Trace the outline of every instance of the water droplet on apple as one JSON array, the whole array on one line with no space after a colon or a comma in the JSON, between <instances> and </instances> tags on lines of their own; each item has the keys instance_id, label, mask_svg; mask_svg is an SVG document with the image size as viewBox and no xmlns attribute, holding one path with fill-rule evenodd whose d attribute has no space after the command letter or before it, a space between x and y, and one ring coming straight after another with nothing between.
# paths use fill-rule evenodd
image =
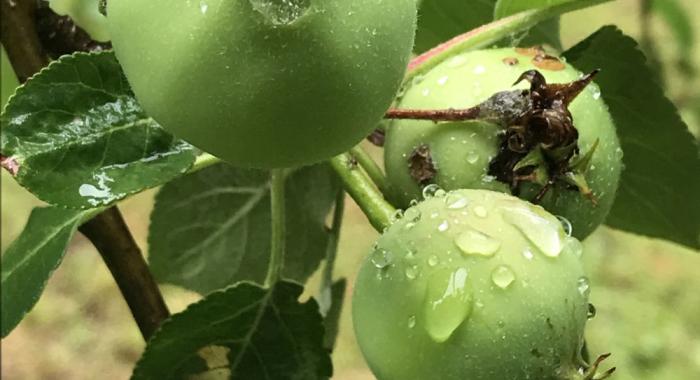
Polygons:
<instances>
[{"instance_id":1,"label":"water droplet on apple","mask_svg":"<svg viewBox=\"0 0 700 380\"><path fill-rule=\"evenodd\" d=\"M455 243L464 255L480 255L490 257L494 255L501 247L501 241L479 231L472 229L467 229L455 238Z\"/></svg>"},{"instance_id":2,"label":"water droplet on apple","mask_svg":"<svg viewBox=\"0 0 700 380\"><path fill-rule=\"evenodd\" d=\"M590 293L590 283L587 277L581 277L580 279L579 277L577 284L578 292L584 297L588 298L588 297Z\"/></svg>"},{"instance_id":3,"label":"water droplet on apple","mask_svg":"<svg viewBox=\"0 0 700 380\"><path fill-rule=\"evenodd\" d=\"M473 303L471 287L468 282L468 273L466 268L460 268L454 269L446 269L435 272L429 277L424 306L425 328L431 338L437 342L445 342L462 323L467 320L471 312Z\"/></svg>"},{"instance_id":4,"label":"water droplet on apple","mask_svg":"<svg viewBox=\"0 0 700 380\"><path fill-rule=\"evenodd\" d=\"M448 209L461 209L467 206L468 202L467 198L455 193L451 193L447 196L446 200L446 204Z\"/></svg>"},{"instance_id":5,"label":"water droplet on apple","mask_svg":"<svg viewBox=\"0 0 700 380\"><path fill-rule=\"evenodd\" d=\"M505 289L509 287L515 280L515 275L509 267L505 265L501 265L494 269L491 276L493 283L501 289Z\"/></svg>"},{"instance_id":6,"label":"water droplet on apple","mask_svg":"<svg viewBox=\"0 0 700 380\"><path fill-rule=\"evenodd\" d=\"M563 231L560 225L541 216L529 209L520 207L504 207L503 212L503 216L506 221L515 227L545 255L549 257L557 257L561 253L563 244L562 239Z\"/></svg>"}]
</instances>

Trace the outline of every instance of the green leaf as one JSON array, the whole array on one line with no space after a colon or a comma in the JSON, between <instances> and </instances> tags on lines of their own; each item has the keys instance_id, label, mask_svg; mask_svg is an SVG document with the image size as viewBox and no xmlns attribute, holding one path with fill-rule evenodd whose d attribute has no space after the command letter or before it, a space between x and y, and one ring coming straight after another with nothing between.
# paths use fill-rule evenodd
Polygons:
<instances>
[{"instance_id":1,"label":"green leaf","mask_svg":"<svg viewBox=\"0 0 700 380\"><path fill-rule=\"evenodd\" d=\"M111 204L129 195L166 182L186 171L196 159L194 149L188 144L171 136L145 114L134 97L117 61L111 51L94 54L79 53L56 60L17 90L16 95L10 99L0 119L2 139L0 150L3 166L15 175L16 180L39 198L49 203L74 208L89 208Z\"/></svg>"},{"instance_id":2,"label":"green leaf","mask_svg":"<svg viewBox=\"0 0 700 380\"><path fill-rule=\"evenodd\" d=\"M173 283L204 294L242 280L248 280L260 283L264 281L269 261L271 228L270 217L269 174L265 171L239 169L224 164L220 164L179 179L165 185L157 196L149 233L149 262L155 276L161 282ZM326 216L331 208L339 185L334 174L326 164L300 169L289 175L286 186L287 243L283 277L302 282L316 269L324 256L329 235L325 225Z\"/></svg>"},{"instance_id":3,"label":"green leaf","mask_svg":"<svg viewBox=\"0 0 700 380\"><path fill-rule=\"evenodd\" d=\"M497 43L507 37L521 33L541 23L566 13L601 3L607 2L612 0L578 0L543 8L520 12L506 18L492 22L481 27L455 37L412 59L408 66L408 70L403 83L408 83L418 76L422 75L448 58L458 54L480 48L484 48Z\"/></svg>"},{"instance_id":4,"label":"green leaf","mask_svg":"<svg viewBox=\"0 0 700 380\"><path fill-rule=\"evenodd\" d=\"M665 97L661 88L655 83L636 42L613 26L608 26L601 29L565 53L568 62L584 72L597 68L603 69L595 79L615 122L623 151L625 168L623 172L615 203L606 223L612 227L631 232L669 240L695 248L700 248L700 203L697 198L700 193L700 160L695 140L680 117L674 105Z\"/></svg>"},{"instance_id":5,"label":"green leaf","mask_svg":"<svg viewBox=\"0 0 700 380\"><path fill-rule=\"evenodd\" d=\"M575 1L586 1L584 0L498 0L495 5L494 14L494 19L500 19L516 13L529 10L549 7Z\"/></svg>"},{"instance_id":6,"label":"green leaf","mask_svg":"<svg viewBox=\"0 0 700 380\"><path fill-rule=\"evenodd\" d=\"M459 0L422 0L419 10L418 26L414 51L421 52L425 51L453 37L491 21L493 17L494 0L475 0L471 1Z\"/></svg>"},{"instance_id":7,"label":"green leaf","mask_svg":"<svg viewBox=\"0 0 700 380\"><path fill-rule=\"evenodd\" d=\"M415 52L424 52L456 36L490 22L494 19L494 8L497 0L421 0L415 46ZM559 39L559 21L555 18L543 22L533 27L523 41L506 38L503 44L511 44L530 45L546 43L558 48L562 48Z\"/></svg>"},{"instance_id":8,"label":"green leaf","mask_svg":"<svg viewBox=\"0 0 700 380\"><path fill-rule=\"evenodd\" d=\"M230 374L230 379L300 379L309 380L329 378L333 372L329 353L323 346L323 327L317 304L313 299L303 304L298 301L303 289L300 285L287 282L279 282L271 289L265 289L251 283L240 283L223 291L213 293L167 320L149 341L145 351L133 373L132 380L187 378L188 372L185 368L197 368L194 363L206 360L211 371Z\"/></svg>"},{"instance_id":9,"label":"green leaf","mask_svg":"<svg viewBox=\"0 0 700 380\"><path fill-rule=\"evenodd\" d=\"M324 345L329 351L333 351L339 331L340 318L345 297L345 293L347 286L347 279L340 279L332 284L332 286L328 289L329 293L330 305L324 317L323 323L325 328Z\"/></svg>"},{"instance_id":10,"label":"green leaf","mask_svg":"<svg viewBox=\"0 0 700 380\"><path fill-rule=\"evenodd\" d=\"M68 210L54 207L34 209L22 233L8 248L2 257L1 298L1 332L3 337L8 335L37 302L49 278L62 260L68 244L82 219L89 211Z\"/></svg>"}]
</instances>

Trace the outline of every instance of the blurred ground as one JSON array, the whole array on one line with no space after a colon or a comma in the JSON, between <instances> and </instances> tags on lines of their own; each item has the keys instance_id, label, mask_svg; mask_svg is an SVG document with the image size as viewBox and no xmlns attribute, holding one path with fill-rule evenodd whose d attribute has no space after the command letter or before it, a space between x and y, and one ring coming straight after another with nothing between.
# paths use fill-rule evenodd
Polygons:
<instances>
[{"instance_id":1,"label":"blurred ground","mask_svg":"<svg viewBox=\"0 0 700 380\"><path fill-rule=\"evenodd\" d=\"M589 323L587 332L592 353L612 352L614 356L609 360L620 369L614 378L619 380L700 379L700 277L700 254L675 245L600 228L586 243L586 264L593 283L592 301L597 307L599 315ZM39 303L18 328L2 341L2 378L7 379L126 379L144 346L137 329L107 270L94 250L81 236L73 242L65 261L50 281ZM631 36L639 36L637 0L625 0L568 15L562 21L565 46L569 46L604 25L615 23ZM376 235L357 208L350 201L341 241L337 275L353 278L360 261ZM32 207L39 204L32 196L18 186L3 171L2 176L2 234L1 246L3 251L21 230ZM349 380L372 379L355 344L349 312L347 307L343 314L338 346L334 355L336 379ZM153 191L122 203L121 207L140 245L147 251L146 236ZM164 287L165 298L174 313L196 299L197 295L172 287ZM670 33L661 23L654 22L658 49L663 62L670 63L676 53L674 44L660 42L668 40ZM670 97L682 99L688 88L698 89L698 81L687 84L674 69L667 72ZM693 0L681 1L697 21L700 10L700 2ZM689 112L683 114L697 132L698 120ZM700 25L696 22L696 39L700 39Z\"/></svg>"}]
</instances>

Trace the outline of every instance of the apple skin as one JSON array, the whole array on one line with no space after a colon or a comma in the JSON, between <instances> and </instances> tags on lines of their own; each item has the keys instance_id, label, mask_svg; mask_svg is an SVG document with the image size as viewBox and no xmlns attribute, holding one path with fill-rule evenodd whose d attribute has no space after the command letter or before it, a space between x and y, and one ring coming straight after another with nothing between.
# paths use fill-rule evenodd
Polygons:
<instances>
[{"instance_id":1,"label":"apple skin","mask_svg":"<svg viewBox=\"0 0 700 380\"><path fill-rule=\"evenodd\" d=\"M498 380L535 379L544 380L583 379L578 372L580 347L587 318L589 287L581 262L582 246L578 240L565 234L558 219L540 207L504 193L484 190L456 190L442 197L433 197L407 209L403 217L394 223L381 235L373 249L363 262L355 283L352 308L353 322L358 343L370 367L379 380Z\"/></svg>"},{"instance_id":2,"label":"apple skin","mask_svg":"<svg viewBox=\"0 0 700 380\"><path fill-rule=\"evenodd\" d=\"M394 98L404 74L413 44L416 21L416 0L363 0L341 1L303 0L212 0L182 1L160 0L110 0L107 9L109 27L115 52L138 99L148 114L168 130L203 150L237 166L264 168L290 167L318 162L349 149L372 131Z\"/></svg>"},{"instance_id":3,"label":"apple skin","mask_svg":"<svg viewBox=\"0 0 700 380\"><path fill-rule=\"evenodd\" d=\"M437 172L432 182L447 190L474 188L510 192L509 186L488 176L488 164L498 152L500 127L494 124L478 121L435 123L430 121L396 120L388 125L384 152L385 164L388 180L392 188L391 199L398 207L406 207L411 200L420 198L422 187L411 175L407 160L416 148L426 144L429 148ZM423 76L406 85L395 107L405 109L430 109L469 108L484 101L496 92L528 88L529 83L513 84L522 73L528 70L539 70L549 83L567 83L579 79L581 72L567 64L558 71L539 67L532 62L533 57L513 48L503 48L468 52L448 58ZM597 200L597 206L577 192L556 185L542 200L543 207L553 214L562 216L572 223L574 236L582 240L603 223L613 204L622 168L622 153L614 124L597 85L592 82L569 106L574 123L579 133L578 143L582 154L588 152L598 139L598 144L585 177ZM520 196L528 200L533 199L540 187L524 186Z\"/></svg>"}]
</instances>

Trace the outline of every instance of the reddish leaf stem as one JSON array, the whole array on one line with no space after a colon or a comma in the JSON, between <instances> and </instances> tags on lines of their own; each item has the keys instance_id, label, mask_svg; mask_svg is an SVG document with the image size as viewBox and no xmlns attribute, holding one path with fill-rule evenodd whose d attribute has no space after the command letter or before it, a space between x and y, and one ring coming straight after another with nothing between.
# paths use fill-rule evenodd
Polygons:
<instances>
[{"instance_id":1,"label":"reddish leaf stem","mask_svg":"<svg viewBox=\"0 0 700 380\"><path fill-rule=\"evenodd\" d=\"M480 107L471 107L473 108L461 109L426 110L404 109L390 109L385 113L385 118L390 119L405 119L422 120L443 121L463 121L476 119L479 115L480 111Z\"/></svg>"}]
</instances>

